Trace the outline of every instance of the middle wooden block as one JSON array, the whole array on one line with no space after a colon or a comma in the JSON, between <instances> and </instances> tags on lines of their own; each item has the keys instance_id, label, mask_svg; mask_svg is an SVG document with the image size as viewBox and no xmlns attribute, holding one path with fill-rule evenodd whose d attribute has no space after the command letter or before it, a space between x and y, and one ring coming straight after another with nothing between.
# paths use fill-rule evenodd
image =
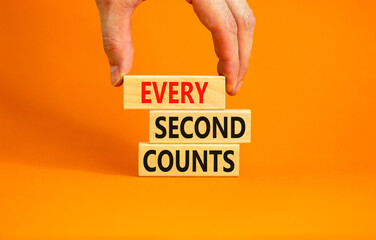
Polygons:
<instances>
[{"instance_id":1,"label":"middle wooden block","mask_svg":"<svg viewBox=\"0 0 376 240\"><path fill-rule=\"evenodd\" d=\"M150 143L243 143L251 141L251 110L171 110L167 111L155 110L150 110L149 127L149 139Z\"/></svg>"}]
</instances>

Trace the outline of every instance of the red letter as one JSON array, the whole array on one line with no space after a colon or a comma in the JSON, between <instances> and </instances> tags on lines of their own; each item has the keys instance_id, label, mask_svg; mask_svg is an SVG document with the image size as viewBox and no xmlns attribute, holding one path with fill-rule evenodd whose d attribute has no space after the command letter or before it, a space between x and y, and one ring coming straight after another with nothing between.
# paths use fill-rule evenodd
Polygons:
<instances>
[{"instance_id":1,"label":"red letter","mask_svg":"<svg viewBox=\"0 0 376 240\"><path fill-rule=\"evenodd\" d=\"M165 91L167 83L168 82L163 82L161 93L159 96L159 94L157 84L156 82L153 82L153 86L156 97L157 103L162 103L163 98Z\"/></svg>"},{"instance_id":2,"label":"red letter","mask_svg":"<svg viewBox=\"0 0 376 240\"><path fill-rule=\"evenodd\" d=\"M187 96L189 100L190 103L194 103L194 100L192 98L191 93L193 89L193 87L192 83L188 82L182 82L181 95L182 103L185 103L185 96ZM188 90L185 89L185 86L188 86Z\"/></svg>"},{"instance_id":3,"label":"red letter","mask_svg":"<svg viewBox=\"0 0 376 240\"><path fill-rule=\"evenodd\" d=\"M151 99L146 99L145 95L148 94L150 94L150 90L146 90L146 86L151 86L151 82L144 82L140 83L142 84L141 92L142 96L142 103L151 103Z\"/></svg>"},{"instance_id":4,"label":"red letter","mask_svg":"<svg viewBox=\"0 0 376 240\"><path fill-rule=\"evenodd\" d=\"M173 96L173 95L177 95L178 93L178 91L177 90L173 90L174 85L175 86L177 86L180 84L177 82L170 82L169 85L169 103L179 103L179 100L178 99L174 99Z\"/></svg>"},{"instance_id":5,"label":"red letter","mask_svg":"<svg viewBox=\"0 0 376 240\"><path fill-rule=\"evenodd\" d=\"M195 82L195 84L197 88L197 90L199 94L200 99L200 103L203 103L203 96L206 90L208 83L209 82L204 82L203 88L201 89L199 82Z\"/></svg>"}]
</instances>

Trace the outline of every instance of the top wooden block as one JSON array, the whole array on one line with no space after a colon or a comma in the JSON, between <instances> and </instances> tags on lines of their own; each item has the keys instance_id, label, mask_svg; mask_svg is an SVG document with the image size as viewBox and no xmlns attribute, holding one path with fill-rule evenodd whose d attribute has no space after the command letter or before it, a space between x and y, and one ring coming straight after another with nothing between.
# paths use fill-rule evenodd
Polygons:
<instances>
[{"instance_id":1,"label":"top wooden block","mask_svg":"<svg viewBox=\"0 0 376 240\"><path fill-rule=\"evenodd\" d=\"M225 78L222 76L135 76L129 75L124 77L124 108L127 109L225 109Z\"/></svg>"}]
</instances>

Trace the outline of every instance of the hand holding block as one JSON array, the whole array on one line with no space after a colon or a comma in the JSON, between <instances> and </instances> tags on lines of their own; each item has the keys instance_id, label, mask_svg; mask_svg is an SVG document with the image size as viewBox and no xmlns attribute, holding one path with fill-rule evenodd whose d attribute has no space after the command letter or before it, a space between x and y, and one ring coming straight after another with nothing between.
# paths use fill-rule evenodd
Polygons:
<instances>
[{"instance_id":1,"label":"hand holding block","mask_svg":"<svg viewBox=\"0 0 376 240\"><path fill-rule=\"evenodd\" d=\"M239 144L157 144L139 143L139 176L239 176Z\"/></svg>"},{"instance_id":2,"label":"hand holding block","mask_svg":"<svg viewBox=\"0 0 376 240\"><path fill-rule=\"evenodd\" d=\"M174 110L170 111L152 110L150 112L149 125L149 141L152 143L236 143L251 142L251 110Z\"/></svg>"},{"instance_id":3,"label":"hand holding block","mask_svg":"<svg viewBox=\"0 0 376 240\"><path fill-rule=\"evenodd\" d=\"M222 76L133 76L129 75L124 77L124 108L127 109L225 109L225 78Z\"/></svg>"}]
</instances>

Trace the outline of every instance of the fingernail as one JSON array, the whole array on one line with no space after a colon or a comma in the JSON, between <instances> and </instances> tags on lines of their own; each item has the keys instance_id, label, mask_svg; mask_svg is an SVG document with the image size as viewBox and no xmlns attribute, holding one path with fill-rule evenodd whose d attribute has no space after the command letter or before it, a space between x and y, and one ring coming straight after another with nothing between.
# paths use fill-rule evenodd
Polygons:
<instances>
[{"instance_id":1,"label":"fingernail","mask_svg":"<svg viewBox=\"0 0 376 240\"><path fill-rule=\"evenodd\" d=\"M236 86L236 82L235 84L227 83L226 86L226 90L228 93L232 93L234 90Z\"/></svg>"},{"instance_id":2,"label":"fingernail","mask_svg":"<svg viewBox=\"0 0 376 240\"><path fill-rule=\"evenodd\" d=\"M240 89L243 82L239 82L236 87L234 93L233 91L234 94L238 93Z\"/></svg>"},{"instance_id":3,"label":"fingernail","mask_svg":"<svg viewBox=\"0 0 376 240\"><path fill-rule=\"evenodd\" d=\"M121 81L121 77L120 75L118 66L111 66L111 81L114 86L118 86L118 85Z\"/></svg>"}]
</instances>

